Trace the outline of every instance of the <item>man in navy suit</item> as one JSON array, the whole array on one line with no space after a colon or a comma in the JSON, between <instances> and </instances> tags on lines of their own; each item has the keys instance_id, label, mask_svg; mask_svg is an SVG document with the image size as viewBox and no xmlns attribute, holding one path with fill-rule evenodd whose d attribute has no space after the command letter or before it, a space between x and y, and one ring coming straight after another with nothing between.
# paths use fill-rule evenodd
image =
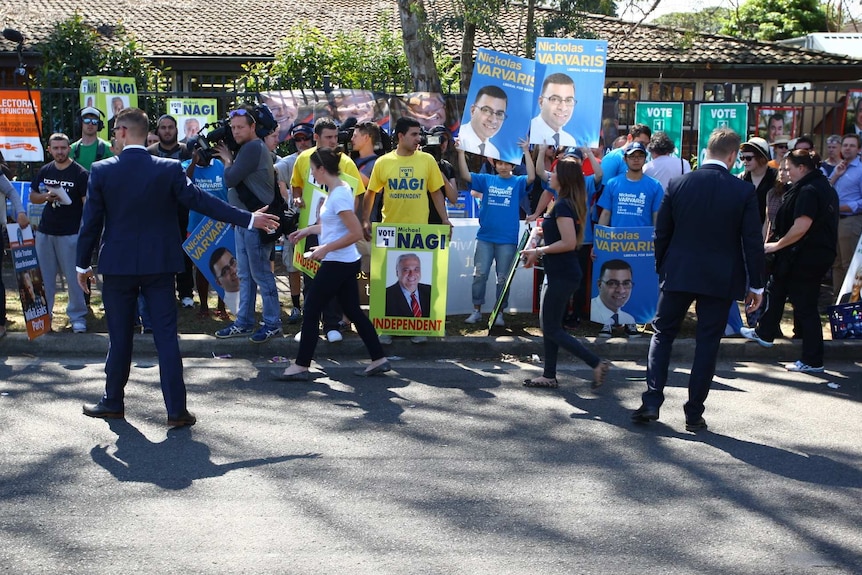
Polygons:
<instances>
[{"instance_id":1,"label":"man in navy suit","mask_svg":"<svg viewBox=\"0 0 862 575\"><path fill-rule=\"evenodd\" d=\"M184 268L178 217L179 204L219 220L249 228L276 229L276 217L259 212L252 213L235 208L191 185L177 160L151 156L144 146L148 132L148 118L142 110L128 107L117 114L113 134L122 152L119 156L94 163L91 168L86 202L77 247L77 283L88 293L87 280L94 275L89 260L101 236L99 270L103 277L103 298L110 342L106 365L106 389L100 403L83 405L83 413L89 417L124 418L124 389L129 377L132 352L134 320L139 292L145 298L151 314L154 340L158 352L161 384L170 427L193 425L197 419L187 409L183 369L178 342L176 305L174 294L174 276Z\"/></svg>"},{"instance_id":2,"label":"man in navy suit","mask_svg":"<svg viewBox=\"0 0 862 575\"><path fill-rule=\"evenodd\" d=\"M431 285L419 283L421 279L421 263L418 256L413 253L406 253L399 256L396 262L396 272L397 282L386 288L385 316L402 317L430 317Z\"/></svg>"},{"instance_id":3,"label":"man in navy suit","mask_svg":"<svg viewBox=\"0 0 862 575\"><path fill-rule=\"evenodd\" d=\"M735 163L742 139L730 129L720 128L713 132L708 141L706 159L696 171L671 180L659 211L655 228L655 259L661 289L653 325L655 331L650 344L647 371L647 390L642 397L642 406L632 414L632 421L643 423L659 419L659 409L662 404L673 342L692 302L696 302L697 324L695 354L689 380L689 398L684 407L687 431L697 431L708 427L703 417L704 406L714 375L720 340L724 332L728 311L734 300L744 297L748 313L756 310L761 304L765 263L757 196L753 185L733 176L727 169Z\"/></svg>"}]
</instances>

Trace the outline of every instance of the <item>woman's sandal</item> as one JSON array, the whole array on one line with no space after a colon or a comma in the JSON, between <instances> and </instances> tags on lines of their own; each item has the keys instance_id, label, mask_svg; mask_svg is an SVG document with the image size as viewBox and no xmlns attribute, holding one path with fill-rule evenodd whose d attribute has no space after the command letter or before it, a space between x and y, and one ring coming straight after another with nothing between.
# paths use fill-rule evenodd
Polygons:
<instances>
[{"instance_id":1,"label":"woman's sandal","mask_svg":"<svg viewBox=\"0 0 862 575\"><path fill-rule=\"evenodd\" d=\"M558 388L559 385L556 379L552 379L541 377L534 379L525 379L523 383L524 387L537 388Z\"/></svg>"},{"instance_id":2,"label":"woman's sandal","mask_svg":"<svg viewBox=\"0 0 862 575\"><path fill-rule=\"evenodd\" d=\"M594 374L594 379L591 384L591 389L595 390L601 387L605 383L605 379L609 371L611 366L610 362L606 360L602 360L593 370Z\"/></svg>"}]
</instances>

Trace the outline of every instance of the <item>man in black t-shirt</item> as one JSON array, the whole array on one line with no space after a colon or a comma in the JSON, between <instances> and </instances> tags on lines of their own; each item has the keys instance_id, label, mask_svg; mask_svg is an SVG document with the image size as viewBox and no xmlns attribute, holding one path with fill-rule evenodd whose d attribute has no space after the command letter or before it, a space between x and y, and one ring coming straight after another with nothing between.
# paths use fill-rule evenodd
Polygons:
<instances>
[{"instance_id":1,"label":"man in black t-shirt","mask_svg":"<svg viewBox=\"0 0 862 575\"><path fill-rule=\"evenodd\" d=\"M53 306L56 289L56 277L59 271L65 278L68 291L68 303L66 311L74 333L85 333L87 308L83 292L77 283L76 266L77 241L87 189L88 173L82 166L70 158L70 141L67 135L57 132L49 137L49 151L54 159L42 167L32 182L30 196L30 201L35 204L47 204L35 235L37 256L44 281L49 313L53 315Z\"/></svg>"}]
</instances>

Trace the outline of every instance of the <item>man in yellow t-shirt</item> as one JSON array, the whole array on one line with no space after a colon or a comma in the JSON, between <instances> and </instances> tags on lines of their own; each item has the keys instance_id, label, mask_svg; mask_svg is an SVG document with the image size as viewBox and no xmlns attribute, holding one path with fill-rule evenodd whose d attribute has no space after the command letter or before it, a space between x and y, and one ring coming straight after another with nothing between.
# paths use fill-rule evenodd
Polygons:
<instances>
[{"instance_id":1,"label":"man in yellow t-shirt","mask_svg":"<svg viewBox=\"0 0 862 575\"><path fill-rule=\"evenodd\" d=\"M363 209L363 227L366 239L371 240L371 228L370 215L376 193L384 193L382 217L384 223L427 224L429 213L428 194L430 194L435 207L444 225L451 225L445 208L443 192L444 180L436 161L430 154L418 150L421 136L420 123L410 118L401 117L396 123L395 132L398 148L378 158L372 172L365 195Z\"/></svg>"}]
</instances>

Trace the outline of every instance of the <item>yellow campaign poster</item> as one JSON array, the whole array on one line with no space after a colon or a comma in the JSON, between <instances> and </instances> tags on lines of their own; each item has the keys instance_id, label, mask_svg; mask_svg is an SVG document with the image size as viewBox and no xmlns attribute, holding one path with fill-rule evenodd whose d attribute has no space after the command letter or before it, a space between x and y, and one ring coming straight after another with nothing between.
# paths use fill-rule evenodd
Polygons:
<instances>
[{"instance_id":1,"label":"yellow campaign poster","mask_svg":"<svg viewBox=\"0 0 862 575\"><path fill-rule=\"evenodd\" d=\"M325 188L320 186L310 175L304 184L302 198L305 207L300 212L298 227L302 229L317 223L319 218L320 211L328 194ZM295 245L293 261L294 267L313 278L316 274L320 266L320 262L304 256L308 249L317 245L317 236L311 236L302 239ZM339 177L352 188L355 197L359 180L342 172Z\"/></svg>"},{"instance_id":2,"label":"yellow campaign poster","mask_svg":"<svg viewBox=\"0 0 862 575\"><path fill-rule=\"evenodd\" d=\"M39 133L37 128L36 117L41 118L41 94L37 91L31 91L33 100L31 104L26 90L1 90L0 95L0 149L6 161L31 162L43 162L45 158L43 146L39 139Z\"/></svg>"},{"instance_id":3,"label":"yellow campaign poster","mask_svg":"<svg viewBox=\"0 0 862 575\"><path fill-rule=\"evenodd\" d=\"M166 106L167 113L175 118L177 122L179 142L185 143L191 138L197 136L200 130L208 124L213 124L218 120L217 99L213 98L174 98L168 100Z\"/></svg>"},{"instance_id":4,"label":"yellow campaign poster","mask_svg":"<svg viewBox=\"0 0 862 575\"><path fill-rule=\"evenodd\" d=\"M138 107L138 94L134 78L97 76L82 77L79 94L81 107L93 107L100 111L102 115L103 125L99 132L99 137L106 140L110 139L116 115L125 108Z\"/></svg>"},{"instance_id":5,"label":"yellow campaign poster","mask_svg":"<svg viewBox=\"0 0 862 575\"><path fill-rule=\"evenodd\" d=\"M444 225L412 224L391 224L377 223L373 225L371 247L371 278L369 315L377 332L382 334L440 336L445 335L445 322L448 269L449 227Z\"/></svg>"}]
</instances>

